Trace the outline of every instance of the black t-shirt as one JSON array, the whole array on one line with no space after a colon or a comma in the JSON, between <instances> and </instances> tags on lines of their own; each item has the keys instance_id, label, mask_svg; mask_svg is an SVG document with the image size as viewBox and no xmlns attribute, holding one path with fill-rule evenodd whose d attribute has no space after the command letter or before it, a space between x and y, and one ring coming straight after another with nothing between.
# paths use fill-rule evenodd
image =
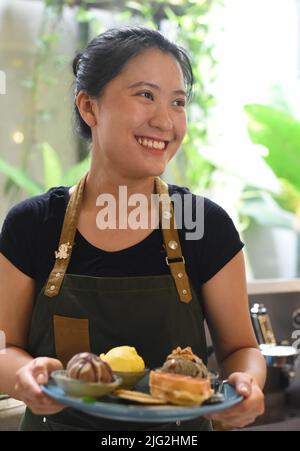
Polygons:
<instances>
[{"instance_id":1,"label":"black t-shirt","mask_svg":"<svg viewBox=\"0 0 300 451\"><path fill-rule=\"evenodd\" d=\"M69 198L69 188L60 186L51 189L45 193L25 200L19 203L10 210L4 222L0 237L0 252L15 266L21 271L35 280L36 284L36 293L39 293L46 281L54 265L55 259L55 252L58 247L64 216ZM77 231L75 237L75 243L67 273L101 277L126 277L170 274L169 268L166 264L162 233L159 227L141 242L126 249L114 252L108 252L95 247L91 244ZM204 197L204 233L202 239L192 240L186 239L185 228L179 230L181 245L186 264L186 269L195 290L201 296L201 285L212 277L241 250L243 246L238 233L230 217L220 206ZM169 195L177 194L183 198L187 194L191 194L187 189L173 185L169 185ZM201 198L192 195L194 209L196 200Z\"/></svg>"}]
</instances>

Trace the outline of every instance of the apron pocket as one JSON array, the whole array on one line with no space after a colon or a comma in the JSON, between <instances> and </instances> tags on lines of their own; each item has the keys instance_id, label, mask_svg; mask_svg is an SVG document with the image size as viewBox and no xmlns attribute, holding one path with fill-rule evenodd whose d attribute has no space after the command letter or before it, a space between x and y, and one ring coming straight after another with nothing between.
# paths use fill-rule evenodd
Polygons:
<instances>
[{"instance_id":1,"label":"apron pocket","mask_svg":"<svg viewBox=\"0 0 300 451\"><path fill-rule=\"evenodd\" d=\"M89 323L88 319L81 319L63 316L54 315L53 319L54 327L55 350L57 358L62 362L65 368L70 359L76 354L80 352L90 352Z\"/></svg>"}]
</instances>

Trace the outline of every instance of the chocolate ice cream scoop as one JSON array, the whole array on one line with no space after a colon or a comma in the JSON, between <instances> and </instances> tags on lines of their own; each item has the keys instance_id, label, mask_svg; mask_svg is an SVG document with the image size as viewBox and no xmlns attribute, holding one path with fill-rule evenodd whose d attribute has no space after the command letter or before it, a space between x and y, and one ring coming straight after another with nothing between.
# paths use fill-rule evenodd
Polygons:
<instances>
[{"instance_id":1,"label":"chocolate ice cream scoop","mask_svg":"<svg viewBox=\"0 0 300 451\"><path fill-rule=\"evenodd\" d=\"M67 374L70 378L77 379L81 380L85 382L98 382L109 383L114 380L113 373L109 365L105 362L100 359L97 355L90 353L85 352L77 354L68 362L66 370Z\"/></svg>"},{"instance_id":2,"label":"chocolate ice cream scoop","mask_svg":"<svg viewBox=\"0 0 300 451\"><path fill-rule=\"evenodd\" d=\"M178 374L186 375L194 377L207 378L208 376L208 371L205 365L201 359L193 353L190 347L182 349L179 347L173 351L167 358L166 362L164 364L161 369L164 372L168 372Z\"/></svg>"}]
</instances>

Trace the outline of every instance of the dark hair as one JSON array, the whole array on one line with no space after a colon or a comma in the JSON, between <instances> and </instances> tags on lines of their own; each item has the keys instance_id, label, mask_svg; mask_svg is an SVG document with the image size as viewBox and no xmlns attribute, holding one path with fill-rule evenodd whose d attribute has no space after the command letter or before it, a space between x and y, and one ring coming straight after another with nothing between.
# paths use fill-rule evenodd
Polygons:
<instances>
[{"instance_id":1,"label":"dark hair","mask_svg":"<svg viewBox=\"0 0 300 451\"><path fill-rule=\"evenodd\" d=\"M113 28L108 30L91 40L85 50L78 52L73 61L73 71L76 78L75 85L75 96L82 90L92 97L97 97L101 95L107 83L117 76L128 61L146 49L151 48L157 48L164 52L172 54L179 63L181 67L186 85L188 98L191 97L194 80L191 64L188 56L184 49L168 40L158 31L146 28L138 27L126 27L122 28ZM82 118L74 101L74 108L76 128L80 135L85 139L91 140L91 129Z\"/></svg>"}]
</instances>

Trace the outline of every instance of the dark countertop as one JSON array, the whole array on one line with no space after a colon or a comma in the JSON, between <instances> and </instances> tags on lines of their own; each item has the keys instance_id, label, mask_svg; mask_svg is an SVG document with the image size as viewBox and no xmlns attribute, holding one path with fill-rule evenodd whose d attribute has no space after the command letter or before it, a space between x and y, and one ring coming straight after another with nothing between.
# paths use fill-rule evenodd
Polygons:
<instances>
[{"instance_id":1,"label":"dark countertop","mask_svg":"<svg viewBox=\"0 0 300 451\"><path fill-rule=\"evenodd\" d=\"M300 431L300 416L296 418L288 418L280 422L276 423L265 424L265 425L249 427L238 430L239 431Z\"/></svg>"}]
</instances>

